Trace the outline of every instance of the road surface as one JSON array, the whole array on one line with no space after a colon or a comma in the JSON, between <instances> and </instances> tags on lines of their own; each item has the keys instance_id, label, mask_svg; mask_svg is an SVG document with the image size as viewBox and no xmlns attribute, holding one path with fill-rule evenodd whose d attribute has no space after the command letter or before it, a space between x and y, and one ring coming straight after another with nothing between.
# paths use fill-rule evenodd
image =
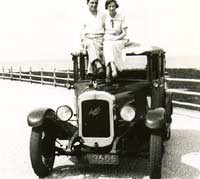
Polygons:
<instances>
[{"instance_id":1,"label":"road surface","mask_svg":"<svg viewBox=\"0 0 200 179\"><path fill-rule=\"evenodd\" d=\"M0 178L5 179L37 179L38 177L34 174L30 164L29 151L29 141L31 129L28 127L26 119L28 113L34 108L46 106L54 109L58 106L64 104L73 105L73 101L74 97L73 92L64 88L49 86L44 86L37 84L31 84L24 82L20 82L4 80L0 80L0 110L1 114L0 137L1 146L0 151ZM163 158L162 175L162 179L200 179L200 112L181 109L182 108L175 108L173 116L172 133L171 139L167 142L165 144L166 151ZM66 157L57 157L53 171L47 179L114 179L148 178L145 172L145 161L139 159L139 160L124 159L120 165L112 168L92 167L74 166L73 162Z\"/></svg>"}]
</instances>

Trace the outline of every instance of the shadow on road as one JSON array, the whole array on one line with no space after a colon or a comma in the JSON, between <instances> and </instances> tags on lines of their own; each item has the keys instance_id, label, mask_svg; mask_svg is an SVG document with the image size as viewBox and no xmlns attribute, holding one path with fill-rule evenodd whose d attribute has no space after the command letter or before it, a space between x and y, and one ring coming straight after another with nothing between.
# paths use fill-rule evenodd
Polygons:
<instances>
[{"instance_id":1,"label":"shadow on road","mask_svg":"<svg viewBox=\"0 0 200 179\"><path fill-rule=\"evenodd\" d=\"M172 134L171 138L165 145L165 154L163 158L162 171L162 178L165 179L171 178L182 179L196 179L200 177L200 131L196 130L179 130L175 129L177 130L172 130Z\"/></svg>"},{"instance_id":2,"label":"shadow on road","mask_svg":"<svg viewBox=\"0 0 200 179\"><path fill-rule=\"evenodd\" d=\"M142 178L146 175L148 175L148 168L147 159L143 158L124 157L123 159L122 157L120 164L116 166L108 166L110 165L99 166L89 165L85 166L81 165L77 166L73 165L65 165L54 168L54 169L51 175L45 178L53 179L62 178L70 178L70 179L74 178L79 179L83 179L112 178L118 179L118 178L122 179L138 178Z\"/></svg>"},{"instance_id":3,"label":"shadow on road","mask_svg":"<svg viewBox=\"0 0 200 179\"><path fill-rule=\"evenodd\" d=\"M196 130L179 130L175 129L177 130L172 130L172 135L170 140L165 143L165 152L163 157L162 172L162 179L169 179L173 178L180 179L195 179L199 178L200 174L200 131ZM137 158L127 157L121 159L121 163L116 166L91 166L77 165L79 166L73 165L62 165L54 168L53 172L45 179L52 179L62 178L67 179L98 179L108 178L123 179L131 179L142 178L148 175L148 166L147 159L141 158Z\"/></svg>"}]
</instances>

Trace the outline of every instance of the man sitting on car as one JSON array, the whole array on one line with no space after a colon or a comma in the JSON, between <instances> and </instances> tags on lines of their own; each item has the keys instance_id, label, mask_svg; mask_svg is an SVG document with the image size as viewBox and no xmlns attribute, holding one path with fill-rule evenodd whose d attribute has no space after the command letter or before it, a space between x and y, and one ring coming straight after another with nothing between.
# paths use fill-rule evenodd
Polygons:
<instances>
[{"instance_id":1,"label":"man sitting on car","mask_svg":"<svg viewBox=\"0 0 200 179\"><path fill-rule=\"evenodd\" d=\"M81 37L81 43L83 48L87 51L89 59L88 66L88 78L92 79L93 80L96 78L103 78L105 74L103 58L102 59L103 43L104 29L103 22L104 14L100 12L97 10L98 4L98 0L87 0L87 3L89 10L86 14L86 17L83 18L82 32Z\"/></svg>"}]
</instances>

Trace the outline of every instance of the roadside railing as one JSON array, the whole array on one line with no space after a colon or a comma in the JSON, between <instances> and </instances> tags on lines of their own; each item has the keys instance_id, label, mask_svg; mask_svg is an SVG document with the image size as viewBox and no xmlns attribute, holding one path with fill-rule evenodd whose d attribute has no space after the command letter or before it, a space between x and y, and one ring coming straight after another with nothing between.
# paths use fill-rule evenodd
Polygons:
<instances>
[{"instance_id":1,"label":"roadside railing","mask_svg":"<svg viewBox=\"0 0 200 179\"><path fill-rule=\"evenodd\" d=\"M67 71L61 70L57 70L55 67L54 70L45 70L42 68L39 70L34 70L31 68L25 70L20 67L19 69L7 68L2 67L0 71L0 79L8 79L13 80L24 81L32 83L49 84L49 85L60 86L69 88L73 87L73 71L71 70L65 70ZM182 95L184 101L176 100L176 96L173 100L173 104L177 105L182 106L200 109L200 92L190 91L187 89L178 89L177 87L167 89L175 95ZM200 85L200 80L198 79L172 78L166 78L167 82L169 83L173 82L178 83L188 83ZM197 101L197 104L192 102L186 102L185 98L195 98L194 102L195 101Z\"/></svg>"},{"instance_id":2,"label":"roadside railing","mask_svg":"<svg viewBox=\"0 0 200 179\"><path fill-rule=\"evenodd\" d=\"M12 67L8 68L6 68L2 67L2 69L0 72L0 79L7 79L20 81L24 81L32 83L48 84L50 85L66 87L70 88L73 84L73 77L72 79L73 74L72 70L65 70L67 71L61 70L57 70L55 67L53 71L48 70L44 70L42 67L40 70L34 70L30 67L27 71L27 69L25 70L20 67L19 69L13 69Z\"/></svg>"},{"instance_id":3,"label":"roadside railing","mask_svg":"<svg viewBox=\"0 0 200 179\"><path fill-rule=\"evenodd\" d=\"M184 99L182 100L187 100L185 99L186 97L190 99L190 102L191 101L197 101L197 103L192 102L193 103L189 102L173 100L173 104L177 104L176 105L188 107L200 109L200 92L198 91L191 91L187 89L182 89L174 88L176 89L170 88L169 87L169 91L173 93L174 95L179 94L177 95L182 95ZM191 84L200 85L200 81L199 79L193 79L177 78L167 78L167 82L169 83L170 82L183 83L187 83ZM200 86L199 85L199 88L200 90ZM195 99L191 100L193 98ZM176 86L178 86L177 84Z\"/></svg>"}]
</instances>

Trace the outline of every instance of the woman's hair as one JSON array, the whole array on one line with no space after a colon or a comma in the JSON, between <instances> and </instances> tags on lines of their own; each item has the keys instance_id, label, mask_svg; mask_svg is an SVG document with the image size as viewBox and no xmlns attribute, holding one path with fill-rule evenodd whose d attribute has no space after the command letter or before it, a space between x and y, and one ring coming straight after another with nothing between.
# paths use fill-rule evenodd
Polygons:
<instances>
[{"instance_id":1,"label":"woman's hair","mask_svg":"<svg viewBox=\"0 0 200 179\"><path fill-rule=\"evenodd\" d=\"M113 2L115 3L117 9L119 6L116 0L107 0L105 3L105 9L108 9L108 5Z\"/></svg>"}]
</instances>

